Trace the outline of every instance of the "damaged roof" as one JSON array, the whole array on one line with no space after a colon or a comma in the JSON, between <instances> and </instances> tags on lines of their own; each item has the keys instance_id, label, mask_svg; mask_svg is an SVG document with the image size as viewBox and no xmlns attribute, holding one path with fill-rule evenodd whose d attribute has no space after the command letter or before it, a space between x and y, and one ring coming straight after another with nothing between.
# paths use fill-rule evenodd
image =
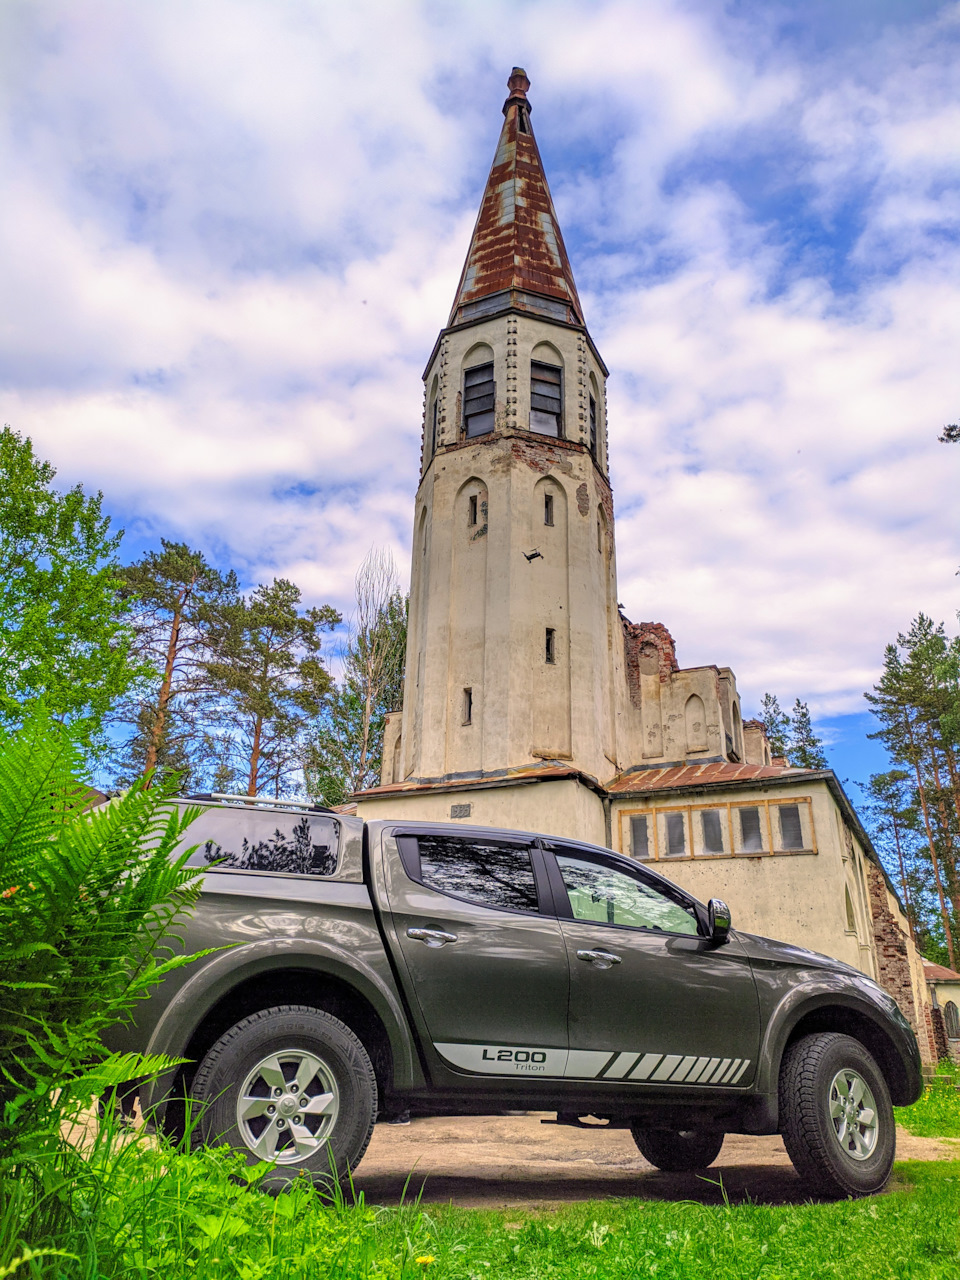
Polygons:
<instances>
[{"instance_id":1,"label":"damaged roof","mask_svg":"<svg viewBox=\"0 0 960 1280\"><path fill-rule=\"evenodd\" d=\"M502 108L505 118L449 322L451 326L484 313L483 300L499 295L504 304L546 311L555 318L582 326L582 309L530 121L530 105L525 94L531 84L522 68L515 68L507 83L511 93Z\"/></svg>"}]
</instances>

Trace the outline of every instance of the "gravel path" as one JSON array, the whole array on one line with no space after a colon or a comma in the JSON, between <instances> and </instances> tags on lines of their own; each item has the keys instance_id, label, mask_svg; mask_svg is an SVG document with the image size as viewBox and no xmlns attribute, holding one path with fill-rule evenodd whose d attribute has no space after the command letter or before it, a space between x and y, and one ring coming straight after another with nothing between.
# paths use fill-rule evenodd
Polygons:
<instances>
[{"instance_id":1,"label":"gravel path","mask_svg":"<svg viewBox=\"0 0 960 1280\"><path fill-rule=\"evenodd\" d=\"M731 1202L798 1203L807 1199L779 1138L728 1135L716 1164L703 1174L666 1174L655 1169L641 1157L628 1130L596 1132L541 1123L538 1113L525 1116L415 1119L409 1126L377 1125L368 1151L354 1175L354 1184L372 1204L397 1204L409 1176L408 1200L416 1197L423 1187L423 1201L481 1208L511 1207L538 1208L565 1202L611 1197L695 1200L702 1203L720 1203L724 1190ZM898 1129L898 1160L960 1159L960 1140L918 1138Z\"/></svg>"}]
</instances>

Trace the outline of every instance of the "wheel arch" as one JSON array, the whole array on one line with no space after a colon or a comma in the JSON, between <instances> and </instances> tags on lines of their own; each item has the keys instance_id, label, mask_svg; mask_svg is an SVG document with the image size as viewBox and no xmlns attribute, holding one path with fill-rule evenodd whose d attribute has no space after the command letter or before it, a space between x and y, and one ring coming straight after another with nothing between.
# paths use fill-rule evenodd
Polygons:
<instances>
[{"instance_id":1,"label":"wheel arch","mask_svg":"<svg viewBox=\"0 0 960 1280\"><path fill-rule=\"evenodd\" d=\"M847 1035L861 1043L875 1059L887 1083L893 1104L906 1105L916 1100L915 1081L894 1035L883 1023L883 1015L856 1001L825 993L796 1007L780 1022L763 1053L769 1088L776 1092L784 1054L789 1046L804 1036L821 1032L836 1032Z\"/></svg>"}]
</instances>

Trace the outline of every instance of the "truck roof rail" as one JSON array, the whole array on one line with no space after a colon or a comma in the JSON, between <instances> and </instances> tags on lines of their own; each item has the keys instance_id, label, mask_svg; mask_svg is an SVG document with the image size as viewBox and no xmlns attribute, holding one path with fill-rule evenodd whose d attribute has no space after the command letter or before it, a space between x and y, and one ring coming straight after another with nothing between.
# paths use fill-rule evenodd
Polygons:
<instances>
[{"instance_id":1,"label":"truck roof rail","mask_svg":"<svg viewBox=\"0 0 960 1280\"><path fill-rule=\"evenodd\" d=\"M271 808L290 808L313 812L333 813L332 808L305 800L284 799L275 797L241 795L237 794L208 792L191 794L180 798L187 800L206 801L225 801L253 807L260 805Z\"/></svg>"}]
</instances>

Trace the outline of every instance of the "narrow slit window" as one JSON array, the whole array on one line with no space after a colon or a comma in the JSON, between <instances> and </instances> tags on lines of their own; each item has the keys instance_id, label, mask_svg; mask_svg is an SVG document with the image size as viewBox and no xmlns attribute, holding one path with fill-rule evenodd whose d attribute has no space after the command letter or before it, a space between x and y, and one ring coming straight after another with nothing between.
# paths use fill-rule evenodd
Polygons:
<instances>
[{"instance_id":1,"label":"narrow slit window","mask_svg":"<svg viewBox=\"0 0 960 1280\"><path fill-rule=\"evenodd\" d=\"M739 813L741 840L741 848L743 852L759 852L763 850L763 842L759 808L750 808L740 808Z\"/></svg>"},{"instance_id":2,"label":"narrow slit window","mask_svg":"<svg viewBox=\"0 0 960 1280\"><path fill-rule=\"evenodd\" d=\"M597 406L596 399L591 395L589 398L589 417L590 439L590 450L595 458L597 455Z\"/></svg>"},{"instance_id":3,"label":"narrow slit window","mask_svg":"<svg viewBox=\"0 0 960 1280\"><path fill-rule=\"evenodd\" d=\"M464 407L463 412L465 433L467 437L473 437L492 432L495 424L495 399L494 366L491 362L465 371L464 380Z\"/></svg>"},{"instance_id":4,"label":"narrow slit window","mask_svg":"<svg viewBox=\"0 0 960 1280\"><path fill-rule=\"evenodd\" d=\"M468 522L470 526L476 526L478 522L478 495L470 495L468 504L469 512Z\"/></svg>"},{"instance_id":5,"label":"narrow slit window","mask_svg":"<svg viewBox=\"0 0 960 1280\"><path fill-rule=\"evenodd\" d=\"M635 815L630 818L631 855L638 860L646 860L650 858L648 820L647 815Z\"/></svg>"},{"instance_id":6,"label":"narrow slit window","mask_svg":"<svg viewBox=\"0 0 960 1280\"><path fill-rule=\"evenodd\" d=\"M438 432L438 400L434 399L432 407L431 421L431 456L436 453Z\"/></svg>"},{"instance_id":7,"label":"narrow slit window","mask_svg":"<svg viewBox=\"0 0 960 1280\"><path fill-rule=\"evenodd\" d=\"M681 813L668 813L666 817L666 850L667 856L676 857L686 855L686 846L685 815Z\"/></svg>"},{"instance_id":8,"label":"narrow slit window","mask_svg":"<svg viewBox=\"0 0 960 1280\"><path fill-rule=\"evenodd\" d=\"M603 549L602 532L602 525L598 516L597 525L597 549L601 554Z\"/></svg>"},{"instance_id":9,"label":"narrow slit window","mask_svg":"<svg viewBox=\"0 0 960 1280\"><path fill-rule=\"evenodd\" d=\"M779 805L780 848L785 851L800 850L804 847L799 805Z\"/></svg>"},{"instance_id":10,"label":"narrow slit window","mask_svg":"<svg viewBox=\"0 0 960 1280\"><path fill-rule=\"evenodd\" d=\"M531 399L530 428L533 432L559 438L562 433L562 369L532 360L531 365Z\"/></svg>"},{"instance_id":11,"label":"narrow slit window","mask_svg":"<svg viewBox=\"0 0 960 1280\"><path fill-rule=\"evenodd\" d=\"M554 526L554 499L553 495L548 493L544 495L544 524L547 526Z\"/></svg>"},{"instance_id":12,"label":"narrow slit window","mask_svg":"<svg viewBox=\"0 0 960 1280\"><path fill-rule=\"evenodd\" d=\"M472 719L473 697L472 688L467 687L463 689L462 706L462 721L463 725L468 725L472 724Z\"/></svg>"},{"instance_id":13,"label":"narrow slit window","mask_svg":"<svg viewBox=\"0 0 960 1280\"><path fill-rule=\"evenodd\" d=\"M556 662L556 633L554 628L547 628L545 632L545 661L551 665Z\"/></svg>"}]
</instances>

